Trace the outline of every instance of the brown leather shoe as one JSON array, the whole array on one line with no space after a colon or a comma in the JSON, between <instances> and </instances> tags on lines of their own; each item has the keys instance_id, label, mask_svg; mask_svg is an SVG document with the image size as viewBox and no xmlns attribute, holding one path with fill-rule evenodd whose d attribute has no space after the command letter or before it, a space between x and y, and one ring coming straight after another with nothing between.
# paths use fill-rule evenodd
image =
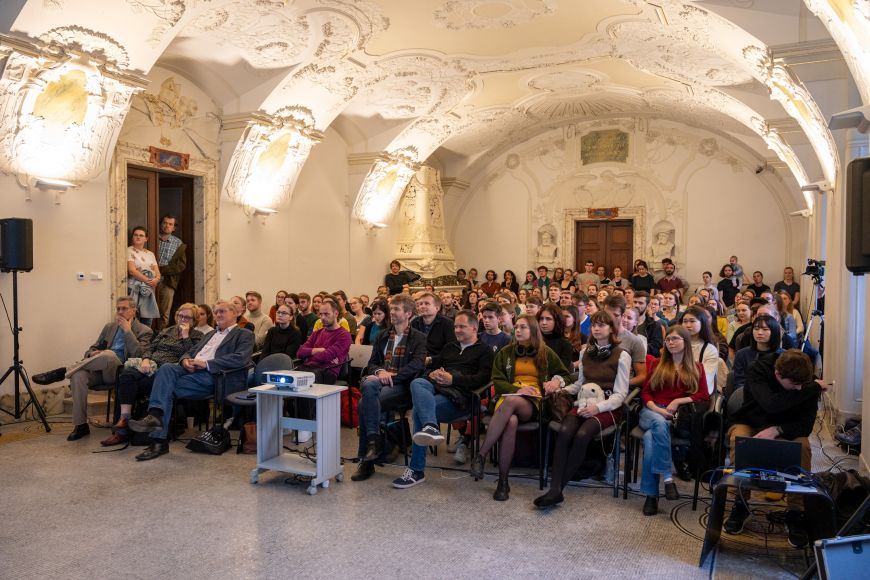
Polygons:
<instances>
[{"instance_id":1,"label":"brown leather shoe","mask_svg":"<svg viewBox=\"0 0 870 580\"><path fill-rule=\"evenodd\" d=\"M117 433L117 432L108 437L99 443L103 446L113 446L123 444L128 442L129 438L126 434Z\"/></svg>"},{"instance_id":2,"label":"brown leather shoe","mask_svg":"<svg viewBox=\"0 0 870 580\"><path fill-rule=\"evenodd\" d=\"M115 433L119 431L125 431L128 427L128 419L122 416L118 421L118 422L111 427L112 432Z\"/></svg>"}]
</instances>

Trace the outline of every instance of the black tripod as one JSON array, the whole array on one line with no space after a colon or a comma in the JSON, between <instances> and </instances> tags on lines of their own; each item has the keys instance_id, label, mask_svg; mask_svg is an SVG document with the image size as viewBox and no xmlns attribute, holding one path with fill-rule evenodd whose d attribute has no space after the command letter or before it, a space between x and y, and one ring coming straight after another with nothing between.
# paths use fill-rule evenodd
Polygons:
<instances>
[{"instance_id":1,"label":"black tripod","mask_svg":"<svg viewBox=\"0 0 870 580\"><path fill-rule=\"evenodd\" d=\"M12 416L16 419L20 418L29 405L33 405L47 432L52 431L44 412L32 388L20 358L19 334L23 329L19 326L18 305L17 270L11 270L13 277L13 324L12 328L13 338L13 363L6 371L0 379L0 386L10 375L14 375L14 413L1 408L0 410ZM22 408L21 404L20 382L23 382L30 399Z\"/></svg>"}]
</instances>

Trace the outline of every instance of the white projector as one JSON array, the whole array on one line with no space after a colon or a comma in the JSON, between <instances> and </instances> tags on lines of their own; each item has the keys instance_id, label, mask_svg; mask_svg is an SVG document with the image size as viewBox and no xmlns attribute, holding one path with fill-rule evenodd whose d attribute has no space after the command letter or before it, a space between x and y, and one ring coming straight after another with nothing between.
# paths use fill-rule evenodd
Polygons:
<instances>
[{"instance_id":1,"label":"white projector","mask_svg":"<svg viewBox=\"0 0 870 580\"><path fill-rule=\"evenodd\" d=\"M264 379L266 384L274 385L278 390L287 390L296 391L309 389L315 382L315 376L313 373L304 371L273 371L264 373Z\"/></svg>"}]
</instances>

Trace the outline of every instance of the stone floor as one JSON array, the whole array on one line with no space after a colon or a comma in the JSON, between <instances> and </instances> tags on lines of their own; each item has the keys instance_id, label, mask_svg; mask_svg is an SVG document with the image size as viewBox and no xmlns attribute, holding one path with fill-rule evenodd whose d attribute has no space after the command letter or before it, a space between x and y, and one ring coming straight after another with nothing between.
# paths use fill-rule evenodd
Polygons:
<instances>
[{"instance_id":1,"label":"stone floor","mask_svg":"<svg viewBox=\"0 0 870 580\"><path fill-rule=\"evenodd\" d=\"M539 493L536 481L515 476L509 502L492 501L493 477L476 483L463 472L435 467L455 467L446 448L430 461L426 482L409 490L394 490L388 483L402 472L401 465L383 467L368 482L350 482L354 464L345 465L346 480L309 497L303 484L287 482L287 476L269 471L256 486L248 483L255 456L227 453L218 457L193 454L175 443L168 455L143 464L132 459L141 447L103 454L98 442L109 430L94 428L90 436L73 444L65 441L70 425L55 417L53 431L46 435L35 422L0 427L0 578L211 578L217 575L239 578L289 577L332 578L337 576L447 578L546 577L589 578L615 572L622 578L789 578L803 571L801 552L788 548L780 529L765 539L766 523L751 522L749 535L724 539L713 565L697 568L707 504L692 513L689 499L661 503L662 513L652 518L641 515L642 498L613 499L608 489L570 488L564 505L545 513L534 509L531 502ZM357 447L353 431L343 428L343 455L351 456ZM690 484L681 484L682 493L691 494Z\"/></svg>"}]
</instances>

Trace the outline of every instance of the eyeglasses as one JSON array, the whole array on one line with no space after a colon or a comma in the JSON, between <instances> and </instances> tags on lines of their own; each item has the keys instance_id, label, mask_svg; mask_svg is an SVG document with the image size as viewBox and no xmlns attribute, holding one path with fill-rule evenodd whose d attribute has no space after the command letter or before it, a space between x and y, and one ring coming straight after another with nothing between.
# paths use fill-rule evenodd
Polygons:
<instances>
[{"instance_id":1,"label":"eyeglasses","mask_svg":"<svg viewBox=\"0 0 870 580\"><path fill-rule=\"evenodd\" d=\"M191 316L179 314L177 314L176 317L178 320L187 321L192 321L194 318Z\"/></svg>"},{"instance_id":2,"label":"eyeglasses","mask_svg":"<svg viewBox=\"0 0 870 580\"><path fill-rule=\"evenodd\" d=\"M665 342L673 343L678 342L682 342L683 340L684 339L678 336L669 336L664 339Z\"/></svg>"},{"instance_id":3,"label":"eyeglasses","mask_svg":"<svg viewBox=\"0 0 870 580\"><path fill-rule=\"evenodd\" d=\"M291 313L287 311L280 311L280 310L276 312L276 315L282 315L287 316L291 315Z\"/></svg>"}]
</instances>

